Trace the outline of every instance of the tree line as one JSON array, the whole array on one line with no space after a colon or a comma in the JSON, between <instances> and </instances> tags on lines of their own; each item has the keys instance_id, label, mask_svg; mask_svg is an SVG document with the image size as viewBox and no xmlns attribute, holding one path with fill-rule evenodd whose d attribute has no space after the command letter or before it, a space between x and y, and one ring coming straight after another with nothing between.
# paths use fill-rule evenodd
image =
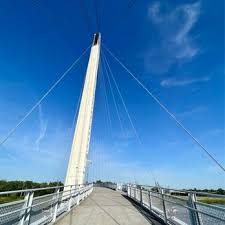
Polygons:
<instances>
[{"instance_id":1,"label":"tree line","mask_svg":"<svg viewBox=\"0 0 225 225\"><path fill-rule=\"evenodd\" d=\"M61 181L47 182L40 182L26 181L14 181L0 180L0 192L16 190L33 189L38 188L42 188L59 186L63 186L63 184ZM45 194L49 194L54 192L54 189L50 189L46 190L35 191L36 196Z\"/></svg>"},{"instance_id":2,"label":"tree line","mask_svg":"<svg viewBox=\"0 0 225 225\"><path fill-rule=\"evenodd\" d=\"M14 181L0 180L0 192L6 191L19 190L30 189L39 188L52 187L59 186L63 186L63 184L61 181L47 182L41 182L25 181ZM195 189L189 189L189 191L204 192L212 193L217 194L225 195L225 190L221 188L215 189L199 189L193 188ZM102 184L100 183L107 184L114 184L114 183L109 181L105 182L99 180L94 183L98 184ZM52 193L52 190L45 190L41 191L38 191L39 193L44 194Z\"/></svg>"},{"instance_id":3,"label":"tree line","mask_svg":"<svg viewBox=\"0 0 225 225\"><path fill-rule=\"evenodd\" d=\"M215 194L225 195L225 190L221 188L215 189L199 189L193 188L195 189L190 189L190 191L203 192Z\"/></svg>"}]
</instances>

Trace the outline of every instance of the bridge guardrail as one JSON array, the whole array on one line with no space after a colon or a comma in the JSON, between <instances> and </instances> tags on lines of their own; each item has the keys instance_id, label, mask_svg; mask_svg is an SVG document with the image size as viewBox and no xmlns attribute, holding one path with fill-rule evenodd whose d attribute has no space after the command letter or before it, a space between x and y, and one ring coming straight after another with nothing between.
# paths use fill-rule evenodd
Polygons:
<instances>
[{"instance_id":1,"label":"bridge guardrail","mask_svg":"<svg viewBox=\"0 0 225 225\"><path fill-rule=\"evenodd\" d=\"M158 217L162 219L166 224L177 225L225 225L225 208L209 204L203 203L198 200L200 196L221 198L225 199L225 195L216 195L203 192L199 192L180 190L164 188L145 186L127 185L127 192L128 196L149 210Z\"/></svg>"},{"instance_id":2,"label":"bridge guardrail","mask_svg":"<svg viewBox=\"0 0 225 225\"><path fill-rule=\"evenodd\" d=\"M0 192L0 196L16 194L17 195L24 196L24 198L20 200L2 204L0 204L0 225L33 225L46 224L51 222L55 222L56 218L64 213L68 211L74 206L78 204L83 200L92 192L93 188L93 184L88 184L86 185L78 185L60 186L44 188L31 189L12 191ZM43 191L43 190L51 192L50 194L35 196L38 191Z\"/></svg>"}]
</instances>

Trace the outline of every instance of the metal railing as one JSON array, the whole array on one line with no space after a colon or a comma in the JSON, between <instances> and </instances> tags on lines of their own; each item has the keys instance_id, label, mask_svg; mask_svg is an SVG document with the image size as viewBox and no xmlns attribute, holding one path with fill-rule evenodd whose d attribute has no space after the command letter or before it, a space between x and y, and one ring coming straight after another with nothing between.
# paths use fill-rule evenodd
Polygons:
<instances>
[{"instance_id":1,"label":"metal railing","mask_svg":"<svg viewBox=\"0 0 225 225\"><path fill-rule=\"evenodd\" d=\"M128 197L132 198L133 200L152 212L156 216L162 219L166 224L175 225L225 225L225 208L219 206L203 203L199 201L201 197L220 198L225 199L224 195L211 194L203 192L199 192L180 190L164 188L145 186L127 185L127 193Z\"/></svg>"},{"instance_id":2,"label":"metal railing","mask_svg":"<svg viewBox=\"0 0 225 225\"><path fill-rule=\"evenodd\" d=\"M93 184L88 184L86 185L80 185L62 186L42 188L21 190L13 191L0 192L0 196L11 196L9 195L23 196L21 200L13 201L8 203L0 204L0 225L34 225L47 224L51 222L55 222L56 218L64 213L70 211L73 206L77 205L88 196L92 192L93 188ZM38 196L43 191L51 193L47 194Z\"/></svg>"}]
</instances>

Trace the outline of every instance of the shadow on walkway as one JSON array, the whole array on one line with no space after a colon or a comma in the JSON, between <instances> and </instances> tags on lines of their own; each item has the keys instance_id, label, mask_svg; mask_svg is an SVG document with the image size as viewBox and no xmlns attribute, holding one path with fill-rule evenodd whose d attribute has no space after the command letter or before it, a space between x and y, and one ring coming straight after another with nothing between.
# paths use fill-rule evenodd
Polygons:
<instances>
[{"instance_id":1,"label":"shadow on walkway","mask_svg":"<svg viewBox=\"0 0 225 225\"><path fill-rule=\"evenodd\" d=\"M139 204L132 199L130 198L125 194L121 194L122 198L123 197L133 205L139 212L139 213L143 215L148 222L153 225L166 225L166 224L162 219L158 218L154 215L148 210L144 207Z\"/></svg>"}]
</instances>

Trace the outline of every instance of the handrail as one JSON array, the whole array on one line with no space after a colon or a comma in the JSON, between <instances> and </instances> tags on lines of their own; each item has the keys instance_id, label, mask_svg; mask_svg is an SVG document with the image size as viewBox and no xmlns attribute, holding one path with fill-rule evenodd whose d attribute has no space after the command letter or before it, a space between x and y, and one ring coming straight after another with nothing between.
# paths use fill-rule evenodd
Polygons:
<instances>
[{"instance_id":1,"label":"handrail","mask_svg":"<svg viewBox=\"0 0 225 225\"><path fill-rule=\"evenodd\" d=\"M18 193L25 193L24 200L16 200L9 203L0 204L0 224L9 223L14 220L18 220L20 225L24 225L33 224L37 225L40 224L54 222L59 215L66 212L71 210L73 206L76 206L88 196L89 196L93 189L93 184L86 184L82 185L75 185L59 186L42 188L26 189L22 190L8 191L0 192L0 195L8 195ZM54 190L54 193L44 194L33 198L35 191L41 191L43 190ZM35 214L38 212L41 215L38 217L32 217L32 212L34 209ZM38 211L36 212L34 208L38 207ZM46 212L48 215L46 218ZM60 190L63 188L65 190Z\"/></svg>"},{"instance_id":2,"label":"handrail","mask_svg":"<svg viewBox=\"0 0 225 225\"><path fill-rule=\"evenodd\" d=\"M137 186L144 187L156 188L160 189L169 190L181 192L195 194L202 195L206 195L214 197L220 197L225 198L225 195L217 194L210 193L206 192L198 191L200 192L196 191L192 191L183 189L181 189L167 188L159 186L161 187L159 187L147 185L139 185Z\"/></svg>"},{"instance_id":3,"label":"handrail","mask_svg":"<svg viewBox=\"0 0 225 225\"><path fill-rule=\"evenodd\" d=\"M159 189L157 191L150 189L146 189L146 186L142 185L134 185L128 184L127 189L128 197L132 198L135 201L142 205L149 210L158 217L164 220L166 224L194 225L211 225L213 219L215 224L224 224L225 220L225 208L217 206L212 206L209 204L198 202L196 198L197 192L192 191L176 190L177 191L186 193L188 197L187 199L183 199L176 196L165 193L165 190L175 190L173 189L159 187L147 186L152 188ZM225 195L212 194L204 193L204 195L216 197L225 198ZM171 213L174 209L178 210L177 217L173 211L171 215ZM224 216L221 216L221 212L224 212ZM145 196L145 200L143 202L143 196ZM180 200L183 202L178 202L175 200ZM184 207L187 211L182 210ZM147 203L146 202L146 197L148 198ZM156 201L156 199L160 199L160 201ZM213 209L213 211L210 210Z\"/></svg>"},{"instance_id":4,"label":"handrail","mask_svg":"<svg viewBox=\"0 0 225 225\"><path fill-rule=\"evenodd\" d=\"M154 197L165 201L168 202L179 205L190 210L204 214L208 216L210 216L216 219L217 219L221 220L225 222L225 220L222 219L218 217L211 215L200 210L198 210L194 208L192 208L188 206L186 206L180 203L169 200L162 197L156 196L152 196ZM170 197L173 198L180 200L185 200L183 199L179 199L176 197L169 195L165 194L161 194L164 196ZM158 192L152 191L150 192L156 193L162 195ZM222 209L219 207L218 207L218 208ZM206 203L205 205L207 205Z\"/></svg>"},{"instance_id":5,"label":"handrail","mask_svg":"<svg viewBox=\"0 0 225 225\"><path fill-rule=\"evenodd\" d=\"M19 193L33 192L35 191L48 190L60 188L71 187L80 187L83 185L68 185L64 186L56 186L50 187L38 188L24 189L20 190L6 191L0 192L0 195L12 194Z\"/></svg>"}]
</instances>

